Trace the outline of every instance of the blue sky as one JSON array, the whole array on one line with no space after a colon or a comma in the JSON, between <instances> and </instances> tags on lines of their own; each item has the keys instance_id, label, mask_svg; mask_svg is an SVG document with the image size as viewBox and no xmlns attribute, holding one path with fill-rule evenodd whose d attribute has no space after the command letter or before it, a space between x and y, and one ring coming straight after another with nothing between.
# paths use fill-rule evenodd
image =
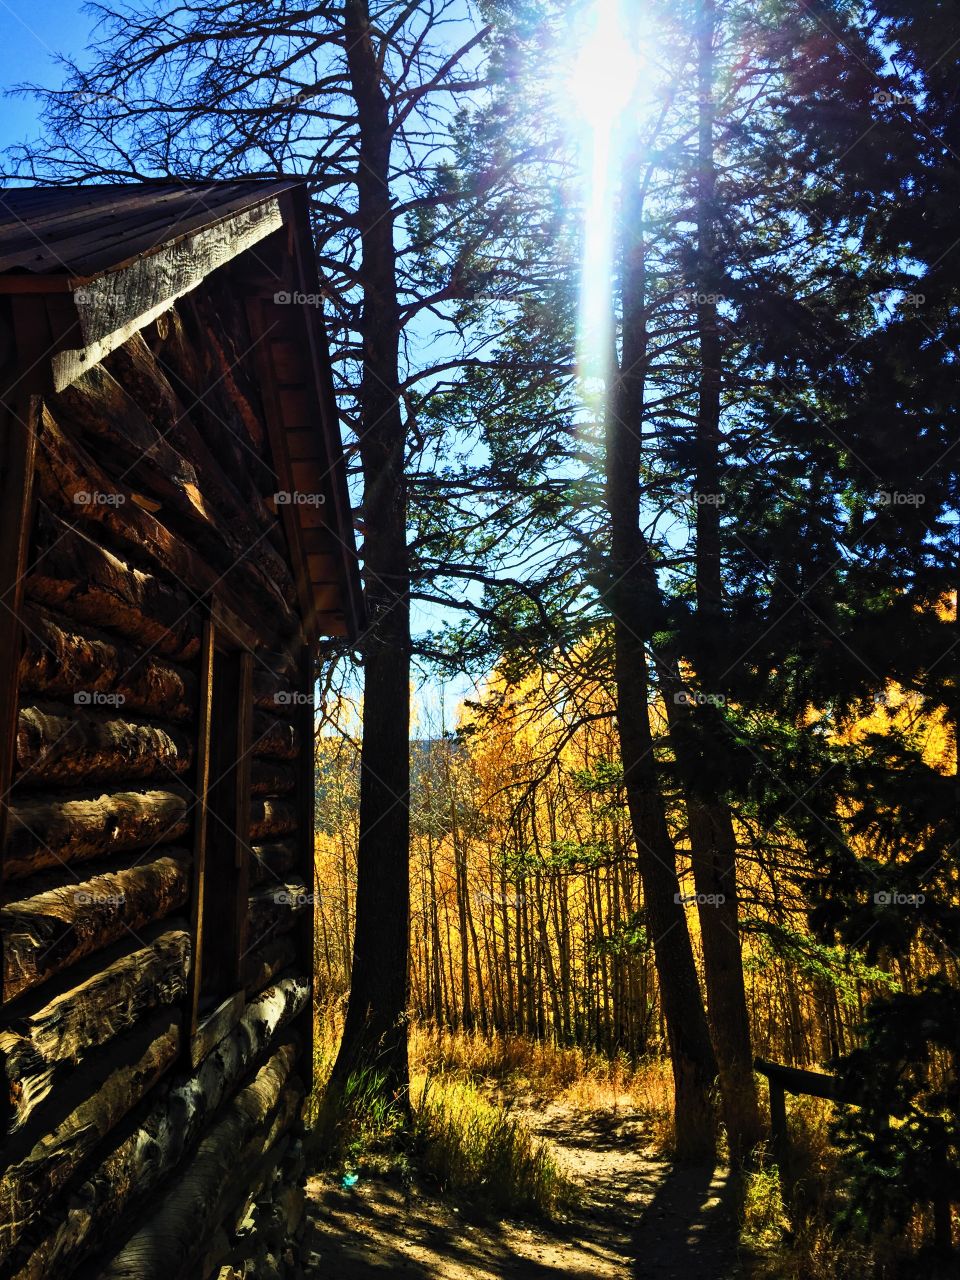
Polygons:
<instances>
[{"instance_id":1,"label":"blue sky","mask_svg":"<svg viewBox=\"0 0 960 1280\"><path fill-rule=\"evenodd\" d=\"M80 60L93 32L95 15L85 9L80 0L0 0L0 86L4 94L0 124L0 150L38 134L40 126L36 102L29 97L11 96L10 91L15 85L30 82L56 88L63 76L55 58L61 54ZM473 681L464 678L452 682L444 689L435 681L429 681L416 698L418 719L444 723L450 727L455 723L457 702L473 690ZM436 609L415 609L414 629L435 626L439 620Z\"/></svg>"},{"instance_id":2,"label":"blue sky","mask_svg":"<svg viewBox=\"0 0 960 1280\"><path fill-rule=\"evenodd\" d=\"M0 144L5 147L37 132L36 104L32 101L8 96L8 92L13 85L26 81L41 83L53 87L62 79L54 57L59 53L76 56L87 44L93 27L94 15L84 11L78 0L0 0L0 84L4 91L0 133Z\"/></svg>"}]
</instances>

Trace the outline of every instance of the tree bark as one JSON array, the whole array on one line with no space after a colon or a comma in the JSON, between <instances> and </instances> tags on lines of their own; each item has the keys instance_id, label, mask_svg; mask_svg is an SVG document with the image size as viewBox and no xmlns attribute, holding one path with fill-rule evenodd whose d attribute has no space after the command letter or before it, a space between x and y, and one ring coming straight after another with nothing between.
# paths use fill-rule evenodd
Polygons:
<instances>
[{"instance_id":1,"label":"tree bark","mask_svg":"<svg viewBox=\"0 0 960 1280\"><path fill-rule=\"evenodd\" d=\"M697 322L700 350L696 453L697 466L696 619L700 636L695 662L702 685L712 696L720 695L718 655L726 650L721 643L724 622L721 546L720 476L722 368L723 354L717 298L721 284L716 231L716 170L714 146L715 0L698 0L696 23L699 102L696 218L698 233L697 274ZM737 842L730 806L721 798L697 795L696 773L688 765L686 790L692 860L702 937L708 1013L719 1072L725 1122L732 1160L740 1164L760 1142L762 1133L743 974L736 864ZM691 717L720 717L709 704L691 709Z\"/></svg>"},{"instance_id":2,"label":"tree bark","mask_svg":"<svg viewBox=\"0 0 960 1280\"><path fill-rule=\"evenodd\" d=\"M650 728L649 677L645 644L662 623L661 599L650 549L641 530L640 479L642 461L646 348L645 308L646 304L642 194L635 191L627 199L624 214L622 269L623 336L621 369L615 371L607 409L606 491L611 533L611 585L608 596L614 628L617 717L628 805L637 847L646 919L653 944L674 1078L676 1143L679 1159L713 1158L715 1150L715 1112L711 1093L717 1073L677 875L675 850L667 826ZM639 183L638 168L625 165L626 183Z\"/></svg>"},{"instance_id":3,"label":"tree bark","mask_svg":"<svg viewBox=\"0 0 960 1280\"><path fill-rule=\"evenodd\" d=\"M409 711L410 644L405 433L400 407L398 356L400 327L390 186L391 128L366 0L345 0L343 10L346 53L360 142L357 219L362 239L363 308L361 322L363 351L359 445L364 474L366 606L369 628L364 640L364 725L361 758L359 855L352 981L343 1037L332 1077L333 1087L341 1089L352 1072L369 1069L388 1095L405 1098L408 1085L407 1022L409 906Z\"/></svg>"}]
</instances>

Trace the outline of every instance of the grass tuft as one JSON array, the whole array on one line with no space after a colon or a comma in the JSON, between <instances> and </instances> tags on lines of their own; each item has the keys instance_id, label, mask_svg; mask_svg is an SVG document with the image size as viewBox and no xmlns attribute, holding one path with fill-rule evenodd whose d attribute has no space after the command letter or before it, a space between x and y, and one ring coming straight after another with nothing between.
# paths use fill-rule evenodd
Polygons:
<instances>
[{"instance_id":1,"label":"grass tuft","mask_svg":"<svg viewBox=\"0 0 960 1280\"><path fill-rule=\"evenodd\" d=\"M523 1122L483 1095L478 1087L465 1080L441 1076L420 1075L412 1085L414 1151L420 1166L445 1192L473 1194L493 1208L549 1214L573 1198L574 1189L551 1156L546 1145L533 1136Z\"/></svg>"}]
</instances>

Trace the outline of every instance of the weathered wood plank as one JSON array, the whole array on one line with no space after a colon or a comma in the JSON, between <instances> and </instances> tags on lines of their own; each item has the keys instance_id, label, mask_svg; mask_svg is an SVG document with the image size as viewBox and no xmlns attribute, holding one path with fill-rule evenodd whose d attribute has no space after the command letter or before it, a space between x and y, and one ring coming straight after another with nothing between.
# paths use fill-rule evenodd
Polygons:
<instances>
[{"instance_id":1,"label":"weathered wood plank","mask_svg":"<svg viewBox=\"0 0 960 1280\"><path fill-rule=\"evenodd\" d=\"M170 1010L151 1019L116 1047L106 1074L102 1063L95 1063L96 1073L82 1070L75 1072L55 1101L57 1112L55 1127L38 1137L31 1128L8 1140L6 1151L10 1162L0 1179L0 1260L5 1259L28 1226L37 1219L50 1198L63 1188L85 1159L174 1062L180 1048L180 1012Z\"/></svg>"},{"instance_id":2,"label":"weathered wood plank","mask_svg":"<svg viewBox=\"0 0 960 1280\"><path fill-rule=\"evenodd\" d=\"M299 753L299 735L295 726L287 721L257 710L254 717L253 740L253 751L256 756L287 760L295 760Z\"/></svg>"},{"instance_id":3,"label":"weathered wood plank","mask_svg":"<svg viewBox=\"0 0 960 1280\"><path fill-rule=\"evenodd\" d=\"M199 652L199 622L194 600L185 592L163 582L155 576L126 563L79 532L41 505L38 512L36 548L24 586L28 599L57 608L77 620L116 632L164 656L187 662Z\"/></svg>"},{"instance_id":4,"label":"weathered wood plank","mask_svg":"<svg viewBox=\"0 0 960 1280\"><path fill-rule=\"evenodd\" d=\"M236 211L228 219L192 229L190 234L165 242L162 233L146 237L144 244L153 250L134 257L117 271L96 276L74 295L80 326L81 343L76 349L56 351L51 362L56 388L62 389L167 308L173 300L199 284L208 273L282 226L282 219L275 201ZM70 240L61 245L64 258L72 253ZM88 271L97 258L95 252L85 259ZM80 237L80 251L86 253L88 242ZM101 261L111 261L110 257L101 254Z\"/></svg>"},{"instance_id":5,"label":"weathered wood plank","mask_svg":"<svg viewBox=\"0 0 960 1280\"><path fill-rule=\"evenodd\" d=\"M830 1100L839 1100L839 1083L835 1076L769 1062L757 1057L754 1062L755 1069L777 1083L781 1089L791 1093L804 1094Z\"/></svg>"},{"instance_id":6,"label":"weathered wood plank","mask_svg":"<svg viewBox=\"0 0 960 1280\"><path fill-rule=\"evenodd\" d=\"M189 887L191 859L183 851L173 850L167 855L114 872L106 872L81 882L48 889L0 908L0 928L3 950L4 993L8 1000L37 985L79 959L153 920L163 918L186 901Z\"/></svg>"},{"instance_id":7,"label":"weathered wood plank","mask_svg":"<svg viewBox=\"0 0 960 1280\"><path fill-rule=\"evenodd\" d=\"M296 843L292 841L281 841L252 846L251 852L250 881L252 886L264 883L283 881L288 873L296 866L299 852Z\"/></svg>"},{"instance_id":8,"label":"weathered wood plank","mask_svg":"<svg viewBox=\"0 0 960 1280\"><path fill-rule=\"evenodd\" d=\"M310 988L306 978L287 977L250 1002L236 1029L216 1046L193 1073L173 1077L168 1088L162 1086L157 1100L137 1128L111 1149L82 1182L55 1203L46 1234L21 1258L15 1271L15 1280L48 1280L52 1276L68 1275L82 1261L114 1235L117 1220L132 1207L149 1199L154 1190L194 1145L211 1117L286 1024L306 1006Z\"/></svg>"},{"instance_id":9,"label":"weathered wood plank","mask_svg":"<svg viewBox=\"0 0 960 1280\"><path fill-rule=\"evenodd\" d=\"M100 1269L100 1280L166 1280L179 1274L202 1251L209 1236L242 1193L250 1163L267 1151L292 1122L303 1101L303 1085L291 1076L297 1050L293 1042L282 1046L227 1107L226 1113L201 1141L194 1157L159 1203L157 1210Z\"/></svg>"},{"instance_id":10,"label":"weathered wood plank","mask_svg":"<svg viewBox=\"0 0 960 1280\"><path fill-rule=\"evenodd\" d=\"M49 783L70 783L79 784L186 774L192 764L193 750L190 735L179 729L88 712L81 707L67 709L54 704L22 707L18 719L16 784L33 787Z\"/></svg>"},{"instance_id":11,"label":"weathered wood plank","mask_svg":"<svg viewBox=\"0 0 960 1280\"><path fill-rule=\"evenodd\" d=\"M261 842L290 834L297 829L297 812L294 805L283 800L271 798L259 799L251 801L251 818L249 834L251 841Z\"/></svg>"},{"instance_id":12,"label":"weathered wood plank","mask_svg":"<svg viewBox=\"0 0 960 1280\"><path fill-rule=\"evenodd\" d=\"M45 795L16 797L9 805L9 828L3 858L4 875L8 880L27 877L45 869L146 846L163 845L184 837L191 824L191 798L187 789L168 788L141 791L66 793L62 798Z\"/></svg>"},{"instance_id":13,"label":"weathered wood plank","mask_svg":"<svg viewBox=\"0 0 960 1280\"><path fill-rule=\"evenodd\" d=\"M89 694L89 703L123 707L126 712L138 712L178 722L191 720L196 708L196 679L194 673L109 637L85 631L69 619L56 619L46 610L28 606L23 609L24 641L19 667L21 692L73 700L77 693Z\"/></svg>"},{"instance_id":14,"label":"weathered wood plank","mask_svg":"<svg viewBox=\"0 0 960 1280\"><path fill-rule=\"evenodd\" d=\"M15 1017L0 1034L0 1060L7 1082L12 1118L11 1130L18 1130L55 1085L91 1051L134 1027L149 1010L178 1002L186 993L191 957L191 940L185 926L164 931L146 945L126 953L101 969L92 970L88 960L82 978L73 970L66 975L67 981L42 1005Z\"/></svg>"},{"instance_id":15,"label":"weathered wood plank","mask_svg":"<svg viewBox=\"0 0 960 1280\"><path fill-rule=\"evenodd\" d=\"M293 937L289 934L281 934L269 940L260 947L250 951L242 960L242 979L247 992L259 992L275 978L277 974L295 963L296 955L296 947Z\"/></svg>"}]
</instances>

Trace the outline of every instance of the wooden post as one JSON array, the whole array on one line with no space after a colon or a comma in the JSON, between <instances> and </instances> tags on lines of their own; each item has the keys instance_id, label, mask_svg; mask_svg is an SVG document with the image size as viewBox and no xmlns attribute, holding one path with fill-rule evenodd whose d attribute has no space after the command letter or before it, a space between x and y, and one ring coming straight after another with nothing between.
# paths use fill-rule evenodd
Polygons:
<instances>
[{"instance_id":1,"label":"wooden post","mask_svg":"<svg viewBox=\"0 0 960 1280\"><path fill-rule=\"evenodd\" d=\"M317 881L315 849L315 821L316 659L317 647L313 638L307 638L301 651L299 687L303 698L299 716L300 748L297 801L300 854L298 869L310 899L298 925L298 944L302 950L301 961L311 978L310 994L302 1020L301 1035L303 1047L301 1075L306 1084L308 1099L314 1087L314 1026L317 999L314 946Z\"/></svg>"},{"instance_id":2,"label":"wooden post","mask_svg":"<svg viewBox=\"0 0 960 1280\"><path fill-rule=\"evenodd\" d=\"M771 1075L768 1079L770 1095L771 1130L773 1150L776 1162L781 1172L781 1176L785 1177L789 1160L789 1142L785 1104L785 1090Z\"/></svg>"},{"instance_id":3,"label":"wooden post","mask_svg":"<svg viewBox=\"0 0 960 1280\"><path fill-rule=\"evenodd\" d=\"M193 892L192 915L193 957L187 1046L197 1030L199 1021L199 1006L202 977L203 931L204 924L202 908L206 869L207 799L209 784L213 681L214 642L213 623L205 621L203 629L203 643L200 667L199 715L195 783Z\"/></svg>"}]
</instances>

